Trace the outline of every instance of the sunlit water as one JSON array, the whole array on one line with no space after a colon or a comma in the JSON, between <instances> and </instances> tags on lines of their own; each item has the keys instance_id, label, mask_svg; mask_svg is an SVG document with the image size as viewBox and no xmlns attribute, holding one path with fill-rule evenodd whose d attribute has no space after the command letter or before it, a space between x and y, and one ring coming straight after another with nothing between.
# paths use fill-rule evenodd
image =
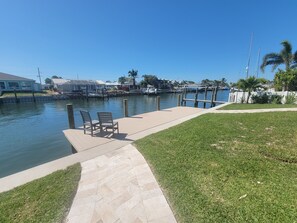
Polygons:
<instances>
[{"instance_id":1,"label":"sunlit water","mask_svg":"<svg viewBox=\"0 0 297 223\"><path fill-rule=\"evenodd\" d=\"M78 110L88 110L93 118L96 119L96 112L101 111L108 111L112 112L115 119L123 117L123 97L111 98L107 101L96 99L91 99L87 102L86 100L60 101L55 101L44 103L38 103L6 104L0 105L0 177L6 176L64 156L72 154L70 145L61 131L68 128L68 121L66 108L66 104L72 103L74 108L75 126L82 126L82 121ZM156 109L156 96L128 96L128 106L129 116L157 110ZM177 105L177 94L161 94L161 109L173 107ZM219 91L217 100L222 101L227 101L228 97L228 91ZM194 98L194 94L188 94L187 98ZM193 103L188 102L187 106L193 106ZM203 98L202 93L199 98ZM199 106L201 108L202 102Z\"/></svg>"}]
</instances>

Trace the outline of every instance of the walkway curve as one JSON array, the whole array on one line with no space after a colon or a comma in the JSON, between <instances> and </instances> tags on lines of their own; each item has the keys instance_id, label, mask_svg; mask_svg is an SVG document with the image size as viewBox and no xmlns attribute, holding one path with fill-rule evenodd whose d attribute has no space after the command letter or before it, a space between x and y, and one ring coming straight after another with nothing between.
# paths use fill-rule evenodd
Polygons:
<instances>
[{"instance_id":1,"label":"walkway curve","mask_svg":"<svg viewBox=\"0 0 297 223\"><path fill-rule=\"evenodd\" d=\"M102 222L106 223L123 222L170 222L175 223L176 221L172 212L154 176L144 158L136 148L130 144L122 148L81 163L82 167L82 171L81 178L78 189L71 208L66 220L66 222L89 223L93 223Z\"/></svg>"}]
</instances>

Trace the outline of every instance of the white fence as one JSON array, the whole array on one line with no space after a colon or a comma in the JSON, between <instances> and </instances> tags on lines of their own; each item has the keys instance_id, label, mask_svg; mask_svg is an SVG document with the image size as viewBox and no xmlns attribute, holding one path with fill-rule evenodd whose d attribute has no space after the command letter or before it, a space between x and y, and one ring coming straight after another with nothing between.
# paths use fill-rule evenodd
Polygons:
<instances>
[{"instance_id":1,"label":"white fence","mask_svg":"<svg viewBox=\"0 0 297 223\"><path fill-rule=\"evenodd\" d=\"M269 91L253 92L252 91L249 99L249 103L252 103L252 95L262 95L265 93L268 95L278 95L283 96L281 102L284 104L288 95L294 94L296 98L297 92L287 91L271 91L267 90ZM229 93L228 102L239 103L246 103L247 101L248 92L236 91L235 92L231 92Z\"/></svg>"}]
</instances>

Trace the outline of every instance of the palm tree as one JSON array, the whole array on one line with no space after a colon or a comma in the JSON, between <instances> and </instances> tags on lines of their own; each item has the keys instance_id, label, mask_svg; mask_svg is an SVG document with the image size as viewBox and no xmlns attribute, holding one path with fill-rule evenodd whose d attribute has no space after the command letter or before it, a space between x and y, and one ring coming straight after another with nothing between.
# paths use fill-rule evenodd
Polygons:
<instances>
[{"instance_id":1,"label":"palm tree","mask_svg":"<svg viewBox=\"0 0 297 223\"><path fill-rule=\"evenodd\" d=\"M132 70L128 72L128 76L132 78L133 82L133 87L135 90L135 79L136 79L138 75L138 71L133 69Z\"/></svg>"},{"instance_id":2,"label":"palm tree","mask_svg":"<svg viewBox=\"0 0 297 223\"><path fill-rule=\"evenodd\" d=\"M127 81L127 78L124 76L122 76L118 78L118 82L122 85Z\"/></svg>"},{"instance_id":3,"label":"palm tree","mask_svg":"<svg viewBox=\"0 0 297 223\"><path fill-rule=\"evenodd\" d=\"M297 67L297 50L293 55L292 50L292 46L289 41L284 41L282 42L281 43L283 47L283 49L279 52L281 53L271 53L267 54L263 57L263 61L261 67L262 72L264 72L265 67L269 65L272 65L272 71L273 71L280 65L284 64L287 72L289 70Z\"/></svg>"},{"instance_id":4,"label":"palm tree","mask_svg":"<svg viewBox=\"0 0 297 223\"><path fill-rule=\"evenodd\" d=\"M248 92L247 101L248 104L249 100L252 91L254 91L258 88L262 86L262 84L266 82L266 80L262 78L256 78L255 76L251 76L246 79L241 79L237 82L237 86L245 92L247 91ZM244 99L243 100L244 102Z\"/></svg>"}]
</instances>

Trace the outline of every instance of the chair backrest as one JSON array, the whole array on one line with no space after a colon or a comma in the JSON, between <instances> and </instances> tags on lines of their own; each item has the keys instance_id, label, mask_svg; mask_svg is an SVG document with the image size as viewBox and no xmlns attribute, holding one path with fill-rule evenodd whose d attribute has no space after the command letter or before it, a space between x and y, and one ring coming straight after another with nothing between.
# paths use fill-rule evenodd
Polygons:
<instances>
[{"instance_id":1,"label":"chair backrest","mask_svg":"<svg viewBox=\"0 0 297 223\"><path fill-rule=\"evenodd\" d=\"M97 115L98 113L98 117L100 124L109 123L113 123L112 113L110 112L98 112Z\"/></svg>"},{"instance_id":2,"label":"chair backrest","mask_svg":"<svg viewBox=\"0 0 297 223\"><path fill-rule=\"evenodd\" d=\"M83 123L91 122L90 123L92 122L91 117L88 111L82 110L80 111L83 121Z\"/></svg>"}]
</instances>

